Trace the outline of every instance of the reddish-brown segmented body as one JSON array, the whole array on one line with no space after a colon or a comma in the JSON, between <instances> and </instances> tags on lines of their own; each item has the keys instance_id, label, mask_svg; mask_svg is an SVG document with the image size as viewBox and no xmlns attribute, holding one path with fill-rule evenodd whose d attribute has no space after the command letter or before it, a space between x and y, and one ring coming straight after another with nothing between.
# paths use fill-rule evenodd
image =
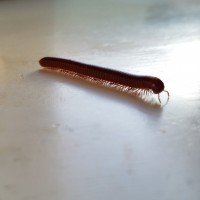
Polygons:
<instances>
[{"instance_id":1,"label":"reddish-brown segmented body","mask_svg":"<svg viewBox=\"0 0 200 200\"><path fill-rule=\"evenodd\" d=\"M119 71L114 70L100 67L92 65L82 63L70 60L58 58L48 57L43 57L39 62L41 66L54 69L68 71L76 74L80 76L83 76L93 78L98 80L110 82L112 84L120 85L125 87L136 92L136 93L140 93L142 91L145 93L152 93L152 92L159 95L162 91L165 91L163 82L159 79L155 77L149 76L145 76L133 75ZM168 95L169 97L169 93L166 91ZM159 100L160 102L160 99L158 95Z\"/></svg>"}]
</instances>

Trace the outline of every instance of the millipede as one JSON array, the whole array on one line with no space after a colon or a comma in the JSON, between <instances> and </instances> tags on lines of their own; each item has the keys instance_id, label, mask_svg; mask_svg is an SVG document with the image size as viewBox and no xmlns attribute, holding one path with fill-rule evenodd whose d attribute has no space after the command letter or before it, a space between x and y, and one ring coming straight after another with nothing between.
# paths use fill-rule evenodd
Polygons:
<instances>
[{"instance_id":1,"label":"millipede","mask_svg":"<svg viewBox=\"0 0 200 200\"><path fill-rule=\"evenodd\" d=\"M169 100L169 92L166 90L164 90L164 84L159 78L151 76L147 76L137 75L127 73L120 71L115 70L101 67L83 63L67 59L58 58L52 57L45 57L39 60L39 62L42 67L48 68L64 72L67 72L76 76L98 82L99 81L105 83L106 83L106 85L118 87L123 88L121 89L135 94L138 96L153 94L153 93L158 95L158 99L161 104L161 102L159 94L163 91L167 93Z\"/></svg>"}]
</instances>

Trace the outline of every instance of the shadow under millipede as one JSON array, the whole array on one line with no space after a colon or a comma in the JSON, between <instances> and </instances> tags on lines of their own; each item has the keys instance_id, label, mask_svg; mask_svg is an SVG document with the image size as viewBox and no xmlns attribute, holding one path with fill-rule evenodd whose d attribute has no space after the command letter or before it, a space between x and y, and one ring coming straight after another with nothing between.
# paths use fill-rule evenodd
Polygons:
<instances>
[{"instance_id":1,"label":"shadow under millipede","mask_svg":"<svg viewBox=\"0 0 200 200\"><path fill-rule=\"evenodd\" d=\"M126 102L132 106L145 113L149 113L150 114L155 113L159 114L162 110L162 107L153 97L148 99L145 97L138 96L133 93L128 93L125 91L120 90L116 88L110 87L102 86L102 84L97 84L88 80L86 81L81 78L77 77L74 77L67 73L62 73L57 71L45 69L41 69L40 71L39 69L39 73L45 75L45 74L54 78L55 78L55 81L71 84L77 87L82 88L91 92L95 92L96 95L99 95L107 98L111 98L116 100Z\"/></svg>"}]
</instances>

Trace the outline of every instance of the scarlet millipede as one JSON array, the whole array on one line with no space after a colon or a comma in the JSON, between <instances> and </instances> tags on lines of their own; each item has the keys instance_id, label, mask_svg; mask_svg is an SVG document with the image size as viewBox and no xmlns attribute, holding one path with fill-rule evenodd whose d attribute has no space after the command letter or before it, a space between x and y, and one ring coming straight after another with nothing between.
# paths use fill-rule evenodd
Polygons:
<instances>
[{"instance_id":1,"label":"scarlet millipede","mask_svg":"<svg viewBox=\"0 0 200 200\"><path fill-rule=\"evenodd\" d=\"M66 71L70 73L72 73L80 77L84 77L88 78L92 80L97 80L106 82L110 85L116 85L120 86L124 88L128 91L131 91L137 95L145 94L147 95L152 93L157 94L158 94L158 99L161 104L161 102L159 94L164 90L167 94L169 99L169 92L165 90L164 89L164 84L159 78L151 76L143 76L130 74L123 72L105 68L100 67L79 62L66 59L50 57L43 57L39 62L42 67L53 69L61 71Z\"/></svg>"}]
</instances>

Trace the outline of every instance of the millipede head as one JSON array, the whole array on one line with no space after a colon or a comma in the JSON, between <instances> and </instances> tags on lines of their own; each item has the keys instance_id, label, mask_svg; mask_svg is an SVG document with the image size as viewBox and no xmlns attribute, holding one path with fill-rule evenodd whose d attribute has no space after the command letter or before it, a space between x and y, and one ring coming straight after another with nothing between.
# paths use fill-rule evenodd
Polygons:
<instances>
[{"instance_id":1,"label":"millipede head","mask_svg":"<svg viewBox=\"0 0 200 200\"><path fill-rule=\"evenodd\" d=\"M159 79L155 77L155 78L152 79L152 83L151 88L152 86L151 90L152 88L153 93L158 94L158 99L161 104L161 102L160 95L159 95L162 91L166 92L168 96L168 101L169 99L169 92L165 90L164 89L164 83Z\"/></svg>"},{"instance_id":2,"label":"millipede head","mask_svg":"<svg viewBox=\"0 0 200 200\"><path fill-rule=\"evenodd\" d=\"M164 89L164 83L159 79L155 77L152 79L152 83L151 88L154 93L157 94L161 93Z\"/></svg>"}]
</instances>

